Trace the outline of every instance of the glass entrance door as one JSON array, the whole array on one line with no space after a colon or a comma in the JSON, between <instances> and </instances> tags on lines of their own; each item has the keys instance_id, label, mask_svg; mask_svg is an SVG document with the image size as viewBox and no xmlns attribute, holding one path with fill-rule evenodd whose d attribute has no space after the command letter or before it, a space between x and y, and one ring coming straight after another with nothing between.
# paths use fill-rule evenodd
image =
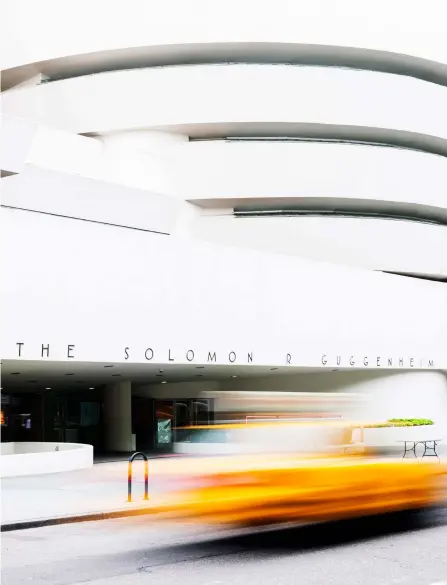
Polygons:
<instances>
[{"instance_id":1,"label":"glass entrance door","mask_svg":"<svg viewBox=\"0 0 447 585\"><path fill-rule=\"evenodd\" d=\"M212 420L211 401L206 399L180 399L176 400L155 400L155 447L157 451L163 451L167 452L172 451L174 441L185 441L190 431L185 429L185 427L209 425Z\"/></svg>"},{"instance_id":2,"label":"glass entrance door","mask_svg":"<svg viewBox=\"0 0 447 585\"><path fill-rule=\"evenodd\" d=\"M155 446L158 451L170 451L172 448L174 424L174 401L167 401L155 400Z\"/></svg>"},{"instance_id":3,"label":"glass entrance door","mask_svg":"<svg viewBox=\"0 0 447 585\"><path fill-rule=\"evenodd\" d=\"M184 440L185 432L186 434L189 432L184 430L184 427L187 427L191 425L191 407L190 400L175 400L175 433L174 437L175 442Z\"/></svg>"},{"instance_id":4,"label":"glass entrance door","mask_svg":"<svg viewBox=\"0 0 447 585\"><path fill-rule=\"evenodd\" d=\"M209 400L203 399L193 399L191 411L192 411L192 425L204 426L210 424L210 407Z\"/></svg>"}]
</instances>

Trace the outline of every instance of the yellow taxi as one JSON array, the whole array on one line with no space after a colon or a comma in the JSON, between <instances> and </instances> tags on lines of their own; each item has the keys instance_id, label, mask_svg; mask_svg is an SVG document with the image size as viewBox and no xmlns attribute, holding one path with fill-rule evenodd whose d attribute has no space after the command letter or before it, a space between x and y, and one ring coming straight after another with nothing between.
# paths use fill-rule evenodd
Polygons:
<instances>
[{"instance_id":1,"label":"yellow taxi","mask_svg":"<svg viewBox=\"0 0 447 585\"><path fill-rule=\"evenodd\" d=\"M189 439L183 442L179 452L195 456L182 459L182 464L177 467L181 488L171 494L159 510L173 517L234 526L268 525L295 522L329 521L396 511L427 508L444 502L444 476L447 468L437 461L380 456L368 450L363 443L361 425L345 421L296 422L260 422L252 424L218 424L190 429Z\"/></svg>"}]
</instances>

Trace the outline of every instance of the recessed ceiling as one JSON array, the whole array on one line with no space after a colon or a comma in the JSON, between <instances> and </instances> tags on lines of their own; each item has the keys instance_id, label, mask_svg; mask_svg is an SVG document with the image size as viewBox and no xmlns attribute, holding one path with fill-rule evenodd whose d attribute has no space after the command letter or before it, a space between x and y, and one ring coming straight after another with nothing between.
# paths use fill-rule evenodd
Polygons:
<instances>
[{"instance_id":1,"label":"recessed ceiling","mask_svg":"<svg viewBox=\"0 0 447 585\"><path fill-rule=\"evenodd\" d=\"M321 371L321 369L302 368L289 366L285 367L256 366L220 365L213 364L208 366L166 364L161 370L159 364L129 363L65 362L2 360L2 388L34 391L48 387L55 389L86 389L112 383L128 380L135 384L157 384L165 382L176 382L207 381L227 379L235 377L277 376Z\"/></svg>"}]
</instances>

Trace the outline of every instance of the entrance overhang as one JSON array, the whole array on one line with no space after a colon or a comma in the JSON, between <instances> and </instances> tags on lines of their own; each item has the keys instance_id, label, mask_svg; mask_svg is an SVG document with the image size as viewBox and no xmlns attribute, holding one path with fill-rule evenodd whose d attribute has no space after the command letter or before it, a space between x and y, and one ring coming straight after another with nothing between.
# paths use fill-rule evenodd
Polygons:
<instances>
[{"instance_id":1,"label":"entrance overhang","mask_svg":"<svg viewBox=\"0 0 447 585\"><path fill-rule=\"evenodd\" d=\"M126 380L136 384L158 384L156 383L215 381L233 378L246 377L274 376L287 373L292 374L321 371L321 369L288 366L282 367L231 364L227 365L211 364L206 365L188 364L171 364L94 362L34 360L2 360L2 388L31 391L49 388L82 390Z\"/></svg>"}]
</instances>

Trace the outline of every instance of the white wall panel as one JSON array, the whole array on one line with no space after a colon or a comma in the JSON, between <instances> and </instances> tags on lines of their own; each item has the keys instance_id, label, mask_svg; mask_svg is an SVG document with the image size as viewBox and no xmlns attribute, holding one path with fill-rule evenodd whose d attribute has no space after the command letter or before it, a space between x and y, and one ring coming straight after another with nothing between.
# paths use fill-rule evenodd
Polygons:
<instances>
[{"instance_id":1,"label":"white wall panel","mask_svg":"<svg viewBox=\"0 0 447 585\"><path fill-rule=\"evenodd\" d=\"M111 134L102 137L97 141L103 146L103 167L105 171L105 175L110 181L133 186L164 194L168 193L181 198L175 187L176 181L176 169L171 167L166 159L173 146L188 140L187 136L176 134L139 130L134 132L127 133Z\"/></svg>"},{"instance_id":2,"label":"white wall panel","mask_svg":"<svg viewBox=\"0 0 447 585\"><path fill-rule=\"evenodd\" d=\"M111 171L103 166L103 146L101 141L58 130L51 127L40 125L28 119L14 117L3 113L1 119L0 145L1 165L2 169L17 172L24 171L27 163L42 168L82 175L93 178L105 178L105 173Z\"/></svg>"},{"instance_id":3,"label":"white wall panel","mask_svg":"<svg viewBox=\"0 0 447 585\"><path fill-rule=\"evenodd\" d=\"M172 167L176 182L176 190L188 199L233 199L278 197L293 198L342 198L414 203L447 209L446 185L447 181L447 158L440 156L408 150L373 146L327 143L297 142L254 142L198 141L183 145L171 151Z\"/></svg>"},{"instance_id":4,"label":"white wall panel","mask_svg":"<svg viewBox=\"0 0 447 585\"><path fill-rule=\"evenodd\" d=\"M292 217L236 218L230 215L198 217L190 228L190 232L193 237L216 243L282 254L293 255L314 260L364 267L370 269L447 276L447 226L440 226L404 221L364 218Z\"/></svg>"},{"instance_id":5,"label":"white wall panel","mask_svg":"<svg viewBox=\"0 0 447 585\"><path fill-rule=\"evenodd\" d=\"M170 197L106 182L29 166L23 173L2 180L2 205L12 207L100 222L169 234L174 229L177 218L177 202Z\"/></svg>"},{"instance_id":6,"label":"white wall panel","mask_svg":"<svg viewBox=\"0 0 447 585\"><path fill-rule=\"evenodd\" d=\"M286 42L361 47L406 54L447 63L447 47L445 40L446 9L444 0L426 0L422 6L418 0L366 0L360 4L355 0L304 0L278 0L261 3L255 0L228 0L220 5L212 0L163 0L132 0L131 4L113 0L64 0L9 0L3 8L2 18L9 23L2 31L2 69L49 59L121 48L221 42Z\"/></svg>"},{"instance_id":7,"label":"white wall panel","mask_svg":"<svg viewBox=\"0 0 447 585\"><path fill-rule=\"evenodd\" d=\"M6 92L3 99L4 111L13 115L29 118L51 126L77 133L105 132L170 125L251 122L311 123L376 127L427 134L447 139L447 117L443 115L447 101L447 88L409 77L366 71L345 70L336 68L259 65L198 65L121 71L80 77Z\"/></svg>"},{"instance_id":8,"label":"white wall panel","mask_svg":"<svg viewBox=\"0 0 447 585\"><path fill-rule=\"evenodd\" d=\"M103 180L109 179L110 170L104 162L102 145L99 140L61 131L51 127L38 125L36 131L32 145L26 157L26 163L33 166L58 172L79 175L85 177Z\"/></svg>"},{"instance_id":9,"label":"white wall panel","mask_svg":"<svg viewBox=\"0 0 447 585\"><path fill-rule=\"evenodd\" d=\"M177 194L171 183L175 177L172 173L172 165L166 168L166 152L174 144L187 140L187 137L175 134L142 131L134 132L129 136L125 133L117 135L109 135L100 139L78 135L24 119L3 114L1 120L2 124L0 151L2 169L14 172L24 172L30 167L112 183L154 192ZM45 186L40 183L40 191L45 192Z\"/></svg>"},{"instance_id":10,"label":"white wall panel","mask_svg":"<svg viewBox=\"0 0 447 585\"><path fill-rule=\"evenodd\" d=\"M2 114L0 120L0 166L1 170L12 172L20 172L22 169L32 145L37 129L37 125L28 121L8 116Z\"/></svg>"},{"instance_id":11,"label":"white wall panel","mask_svg":"<svg viewBox=\"0 0 447 585\"><path fill-rule=\"evenodd\" d=\"M2 355L4 359L17 358L17 342L25 343L21 357L25 359L41 359L41 344L51 344L53 360L67 360L67 344L73 344L77 361L125 362L125 348L130 347L130 360L145 363L145 349L152 346L160 363L169 363L168 348L172 350L176 363L187 363L187 349L194 349L198 360L206 361L207 351L216 351L220 359L235 350L238 363L247 363L247 352L253 352L253 365L285 364L287 351L294 355L294 365L321 367L321 354L327 354L331 364L338 355L356 355L358 367L374 368L376 356L403 358L409 368L409 356L433 358L436 368L446 368L447 293L444 285L327 264L320 264L287 256L180 241L170 237L11 210L3 210L2 246L9 250L2 263ZM370 355L369 365L363 366L363 356Z\"/></svg>"}]
</instances>

